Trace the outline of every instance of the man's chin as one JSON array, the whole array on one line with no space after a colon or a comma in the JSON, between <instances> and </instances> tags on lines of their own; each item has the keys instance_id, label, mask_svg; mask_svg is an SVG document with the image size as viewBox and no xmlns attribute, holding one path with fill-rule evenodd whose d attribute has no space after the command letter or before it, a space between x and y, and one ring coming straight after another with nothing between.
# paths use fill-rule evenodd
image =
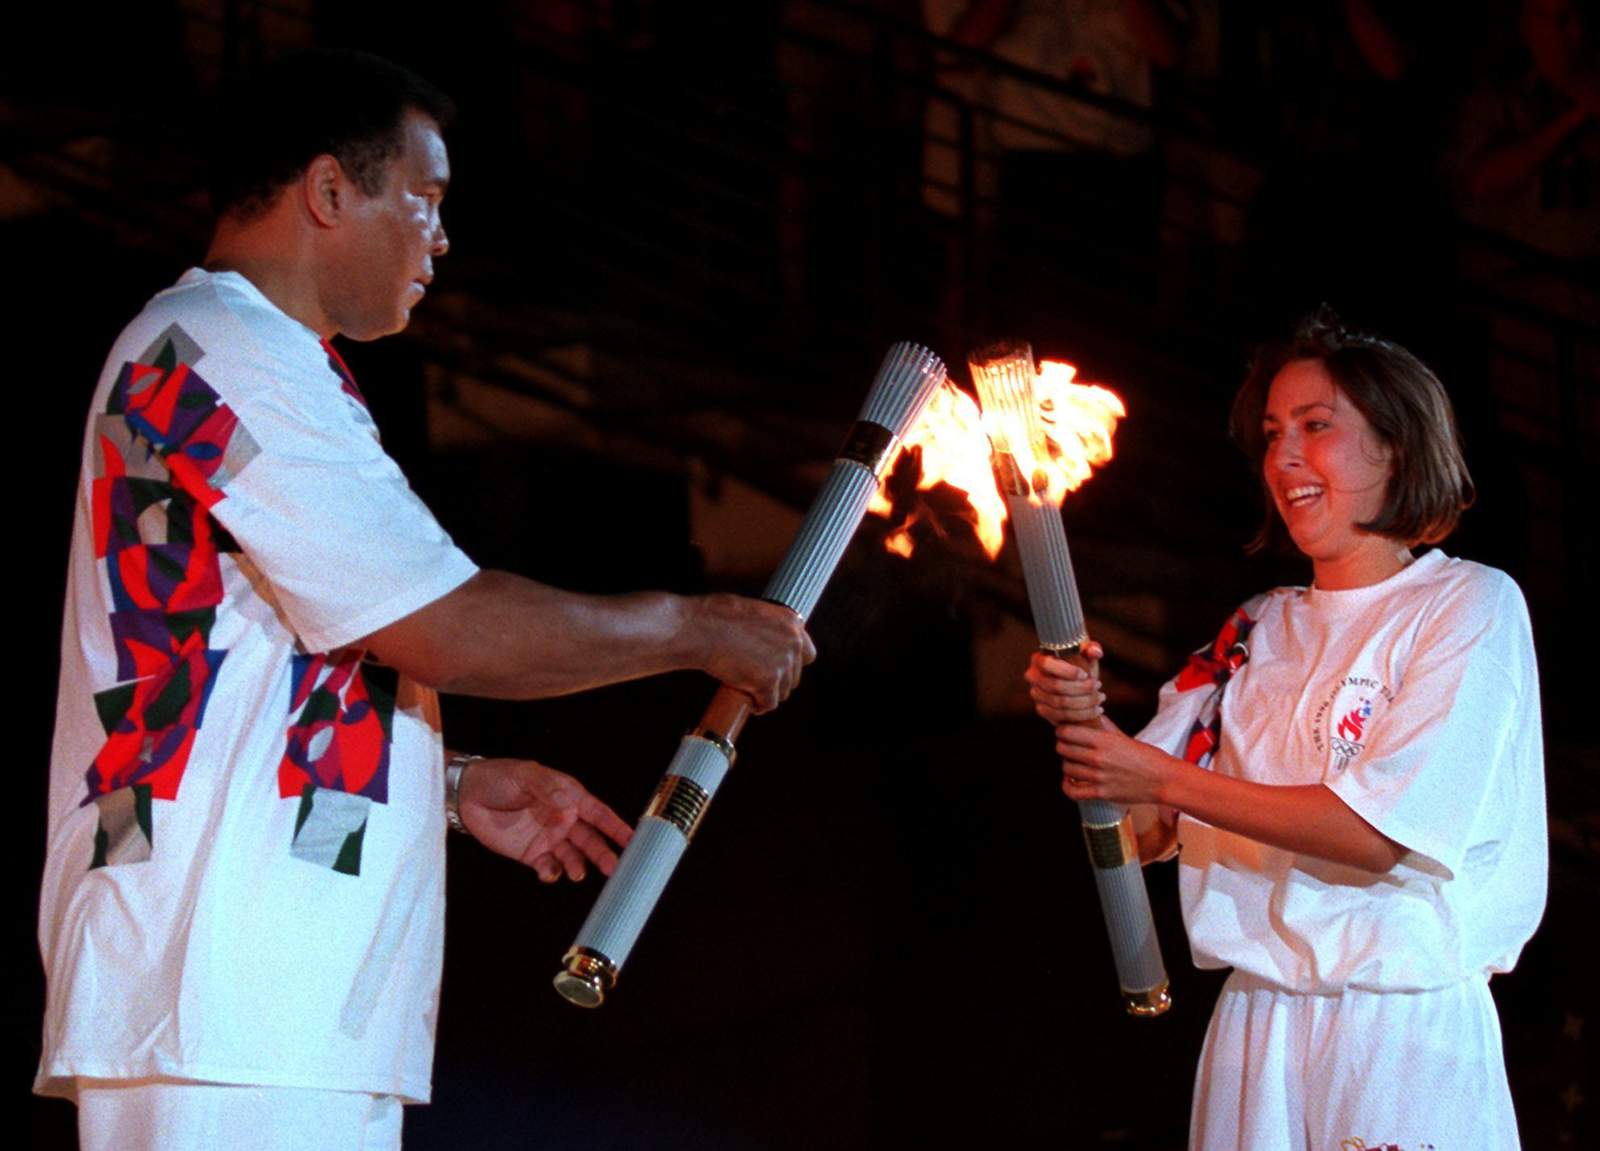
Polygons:
<instances>
[{"instance_id":1,"label":"man's chin","mask_svg":"<svg viewBox=\"0 0 1600 1151\"><path fill-rule=\"evenodd\" d=\"M345 338L358 342L369 342L401 332L408 326L410 318L410 309L402 309L399 314L386 324L343 329L341 333Z\"/></svg>"}]
</instances>

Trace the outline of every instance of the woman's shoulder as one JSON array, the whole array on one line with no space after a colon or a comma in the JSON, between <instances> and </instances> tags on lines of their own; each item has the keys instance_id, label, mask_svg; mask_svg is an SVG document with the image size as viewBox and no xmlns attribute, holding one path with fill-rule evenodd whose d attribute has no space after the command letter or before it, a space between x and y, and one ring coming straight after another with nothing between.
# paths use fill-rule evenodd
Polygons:
<instances>
[{"instance_id":1,"label":"woman's shoulder","mask_svg":"<svg viewBox=\"0 0 1600 1151\"><path fill-rule=\"evenodd\" d=\"M1506 668L1531 667L1533 660L1532 633L1526 601L1516 581L1506 573L1491 566L1434 552L1433 569L1419 590L1423 593L1417 606L1420 640L1429 645L1458 646L1473 657L1489 659Z\"/></svg>"},{"instance_id":2,"label":"woman's shoulder","mask_svg":"<svg viewBox=\"0 0 1600 1151\"><path fill-rule=\"evenodd\" d=\"M1449 556L1436 550L1417 560L1418 564L1429 564L1418 583L1418 590L1424 592L1427 599L1441 608L1499 618L1510 612L1525 618L1526 606L1521 589L1510 575L1499 569L1472 560Z\"/></svg>"}]
</instances>

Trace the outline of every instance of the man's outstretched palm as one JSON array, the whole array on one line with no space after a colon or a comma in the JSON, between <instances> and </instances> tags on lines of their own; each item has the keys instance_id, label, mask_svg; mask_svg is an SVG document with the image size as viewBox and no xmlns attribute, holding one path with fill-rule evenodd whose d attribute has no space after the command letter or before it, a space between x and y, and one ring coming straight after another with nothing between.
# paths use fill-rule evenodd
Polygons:
<instances>
[{"instance_id":1,"label":"man's outstretched palm","mask_svg":"<svg viewBox=\"0 0 1600 1151\"><path fill-rule=\"evenodd\" d=\"M462 778L460 805L461 818L472 835L492 850L531 866L544 882L556 882L564 875L575 881L583 879L590 863L609 876L618 862L617 849L628 844L633 830L608 806L593 796L574 777L530 760L484 758L470 763Z\"/></svg>"}]
</instances>

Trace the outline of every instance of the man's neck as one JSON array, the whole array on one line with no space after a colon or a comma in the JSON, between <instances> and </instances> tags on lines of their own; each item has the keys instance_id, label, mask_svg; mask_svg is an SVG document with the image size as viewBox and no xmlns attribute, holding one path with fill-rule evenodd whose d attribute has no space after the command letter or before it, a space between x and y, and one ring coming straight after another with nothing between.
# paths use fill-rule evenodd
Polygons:
<instances>
[{"instance_id":1,"label":"man's neck","mask_svg":"<svg viewBox=\"0 0 1600 1151\"><path fill-rule=\"evenodd\" d=\"M275 306L323 338L337 334L337 329L321 306L314 261L296 237L275 226L270 216L241 224L226 218L219 223L202 265L210 272L231 271L244 276Z\"/></svg>"}]
</instances>

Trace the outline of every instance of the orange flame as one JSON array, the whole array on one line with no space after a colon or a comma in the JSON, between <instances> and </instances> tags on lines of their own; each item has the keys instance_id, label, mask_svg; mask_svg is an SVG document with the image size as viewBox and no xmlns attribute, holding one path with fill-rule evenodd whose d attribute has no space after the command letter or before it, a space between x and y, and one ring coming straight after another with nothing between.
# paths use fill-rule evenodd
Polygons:
<instances>
[{"instance_id":1,"label":"orange flame","mask_svg":"<svg viewBox=\"0 0 1600 1151\"><path fill-rule=\"evenodd\" d=\"M915 545L909 531L911 520L885 539L885 547L892 553L908 558L913 554Z\"/></svg>"},{"instance_id":2,"label":"orange flame","mask_svg":"<svg viewBox=\"0 0 1600 1151\"><path fill-rule=\"evenodd\" d=\"M926 491L942 483L964 494L972 510L978 539L991 559L997 556L1003 543L1006 510L993 479L989 445L976 401L946 378L902 442L900 452L919 449L921 473L916 490ZM886 548L908 558L915 549L909 530L918 518L915 514L886 538ZM887 517L893 514L893 507L881 483L867 511ZM894 468L885 469L885 483Z\"/></svg>"},{"instance_id":3,"label":"orange flame","mask_svg":"<svg viewBox=\"0 0 1600 1151\"><path fill-rule=\"evenodd\" d=\"M1125 405L1115 393L1101 386L1075 382L1076 368L1067 362L1040 361L1034 383L1034 394L1038 404L1036 427L1042 432L1043 452L1028 453L1034 458L1024 460L1019 452L1018 463L1032 482L1034 501L1060 505L1068 492L1075 490L1091 477L1092 470L1113 458L1112 438L1118 421L1126 415ZM1011 436L1010 443L1039 442L1037 437Z\"/></svg>"},{"instance_id":4,"label":"orange flame","mask_svg":"<svg viewBox=\"0 0 1600 1151\"><path fill-rule=\"evenodd\" d=\"M1032 499L1058 504L1089 478L1093 469L1113 458L1112 439L1117 421L1127 414L1121 399L1107 388L1075 382L1076 368L1065 362L1041 361L1032 387L1038 407L1030 435L1020 429L1004 437L1033 489ZM918 448L921 472L916 489L924 492L942 483L966 496L978 539L990 559L996 558L1003 544L1006 506L994 477L991 444L985 423L994 424L1000 414L980 412L976 401L946 378L901 444L901 453ZM915 552L911 529L922 513L915 512L886 538L885 545L890 552L907 557ZM886 490L894 465L888 467L867 511L889 519L895 510ZM1019 452L1018 445L1033 445Z\"/></svg>"}]
</instances>

